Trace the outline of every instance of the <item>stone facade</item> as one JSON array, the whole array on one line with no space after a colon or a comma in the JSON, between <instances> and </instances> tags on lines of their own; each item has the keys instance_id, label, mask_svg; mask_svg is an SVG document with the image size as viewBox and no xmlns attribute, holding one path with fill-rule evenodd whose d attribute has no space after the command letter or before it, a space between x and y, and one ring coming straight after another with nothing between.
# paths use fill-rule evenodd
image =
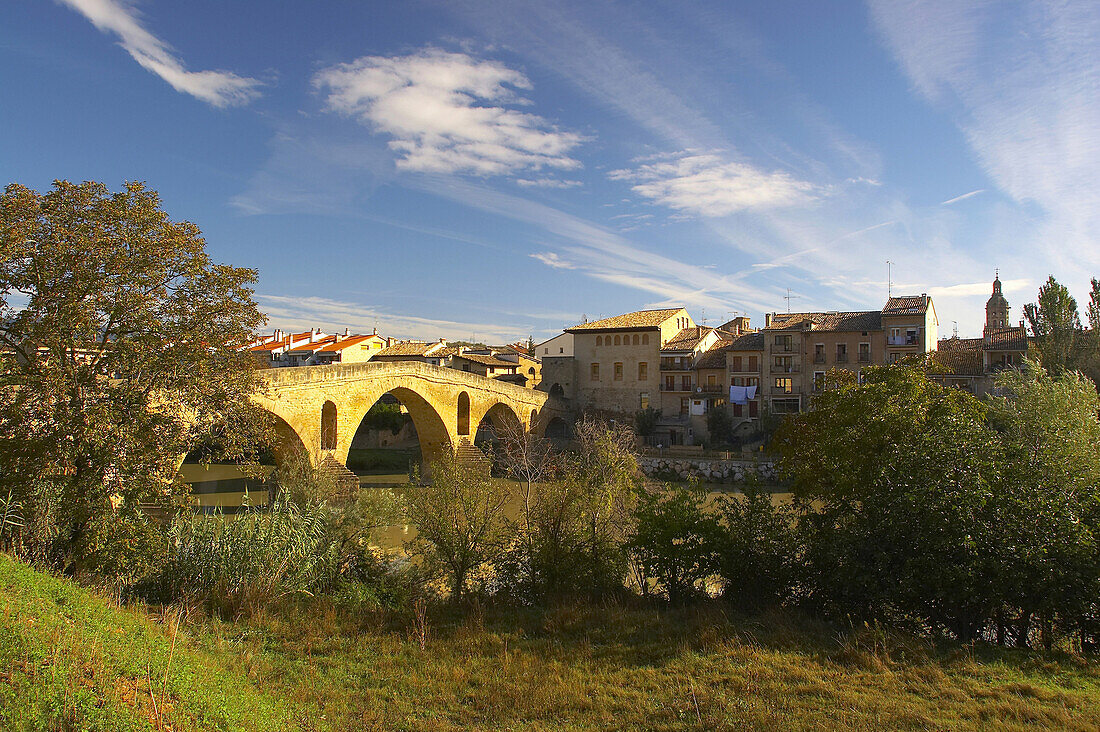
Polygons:
<instances>
[{"instance_id":1,"label":"stone facade","mask_svg":"<svg viewBox=\"0 0 1100 732\"><path fill-rule=\"evenodd\" d=\"M740 484L755 482L767 484L775 484L778 478L774 463L767 461L743 460L721 460L672 456L665 457L644 457L639 460L639 466L646 475L652 478L685 481L693 478L701 482Z\"/></svg>"}]
</instances>

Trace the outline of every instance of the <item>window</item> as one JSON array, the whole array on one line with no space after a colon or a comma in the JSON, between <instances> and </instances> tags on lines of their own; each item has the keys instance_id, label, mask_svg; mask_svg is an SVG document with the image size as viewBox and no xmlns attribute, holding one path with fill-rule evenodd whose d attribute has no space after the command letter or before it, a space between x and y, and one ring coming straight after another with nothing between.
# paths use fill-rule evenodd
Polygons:
<instances>
[{"instance_id":1,"label":"window","mask_svg":"<svg viewBox=\"0 0 1100 732\"><path fill-rule=\"evenodd\" d=\"M619 335L615 335L617 336L614 336L614 345L617 346L621 345L621 338Z\"/></svg>"},{"instance_id":2,"label":"window","mask_svg":"<svg viewBox=\"0 0 1100 732\"><path fill-rule=\"evenodd\" d=\"M648 392L644 392L640 394L640 409L644 410L648 409L650 404Z\"/></svg>"},{"instance_id":3,"label":"window","mask_svg":"<svg viewBox=\"0 0 1100 732\"><path fill-rule=\"evenodd\" d=\"M836 363L846 363L848 359L847 350L847 343L838 343L836 347Z\"/></svg>"},{"instance_id":4,"label":"window","mask_svg":"<svg viewBox=\"0 0 1100 732\"><path fill-rule=\"evenodd\" d=\"M793 392L793 380L790 378L775 378L774 389L775 391L788 394Z\"/></svg>"},{"instance_id":5,"label":"window","mask_svg":"<svg viewBox=\"0 0 1100 732\"><path fill-rule=\"evenodd\" d=\"M731 359L731 365L730 370L734 372L740 372L742 369L742 356L732 356Z\"/></svg>"},{"instance_id":6,"label":"window","mask_svg":"<svg viewBox=\"0 0 1100 732\"><path fill-rule=\"evenodd\" d=\"M649 335L647 334L642 334L642 345L648 345L649 343Z\"/></svg>"},{"instance_id":7,"label":"window","mask_svg":"<svg viewBox=\"0 0 1100 732\"><path fill-rule=\"evenodd\" d=\"M825 347L823 343L819 343L815 344L814 357L814 364L825 364Z\"/></svg>"},{"instance_id":8,"label":"window","mask_svg":"<svg viewBox=\"0 0 1100 732\"><path fill-rule=\"evenodd\" d=\"M599 368L599 363L591 363L591 381L600 381Z\"/></svg>"},{"instance_id":9,"label":"window","mask_svg":"<svg viewBox=\"0 0 1100 732\"><path fill-rule=\"evenodd\" d=\"M776 399L772 401L772 411L777 414L799 413L799 400L797 399Z\"/></svg>"},{"instance_id":10,"label":"window","mask_svg":"<svg viewBox=\"0 0 1100 732\"><path fill-rule=\"evenodd\" d=\"M733 406L733 413L734 417L742 417L742 405L734 403Z\"/></svg>"},{"instance_id":11,"label":"window","mask_svg":"<svg viewBox=\"0 0 1100 732\"><path fill-rule=\"evenodd\" d=\"M647 362L638 362L638 375L637 377L639 381L646 381L648 378L648 366Z\"/></svg>"},{"instance_id":12,"label":"window","mask_svg":"<svg viewBox=\"0 0 1100 732\"><path fill-rule=\"evenodd\" d=\"M680 414L688 414L689 411L690 399L683 396L680 401Z\"/></svg>"},{"instance_id":13,"label":"window","mask_svg":"<svg viewBox=\"0 0 1100 732\"><path fill-rule=\"evenodd\" d=\"M602 347L603 345L603 340L602 336L598 336L596 337L596 341L595 343L596 347Z\"/></svg>"},{"instance_id":14,"label":"window","mask_svg":"<svg viewBox=\"0 0 1100 732\"><path fill-rule=\"evenodd\" d=\"M789 356L774 356L773 371L784 373L789 373L793 372L793 357Z\"/></svg>"},{"instance_id":15,"label":"window","mask_svg":"<svg viewBox=\"0 0 1100 732\"><path fill-rule=\"evenodd\" d=\"M774 350L788 352L792 350L792 337L789 333L784 335L776 335L774 342Z\"/></svg>"},{"instance_id":16,"label":"window","mask_svg":"<svg viewBox=\"0 0 1100 732\"><path fill-rule=\"evenodd\" d=\"M742 377L731 377L731 386L739 386L743 385L742 382Z\"/></svg>"},{"instance_id":17,"label":"window","mask_svg":"<svg viewBox=\"0 0 1100 732\"><path fill-rule=\"evenodd\" d=\"M564 353L564 347L560 347L559 349L559 353Z\"/></svg>"},{"instance_id":18,"label":"window","mask_svg":"<svg viewBox=\"0 0 1100 732\"><path fill-rule=\"evenodd\" d=\"M744 377L744 385L748 387L749 386L755 386L759 387L759 377Z\"/></svg>"},{"instance_id":19,"label":"window","mask_svg":"<svg viewBox=\"0 0 1100 732\"><path fill-rule=\"evenodd\" d=\"M813 377L813 390L816 392L824 391L825 381L825 372L819 371L815 371Z\"/></svg>"},{"instance_id":20,"label":"window","mask_svg":"<svg viewBox=\"0 0 1100 732\"><path fill-rule=\"evenodd\" d=\"M714 374L708 374L708 386L717 386L716 375Z\"/></svg>"},{"instance_id":21,"label":"window","mask_svg":"<svg viewBox=\"0 0 1100 732\"><path fill-rule=\"evenodd\" d=\"M683 391L691 391L691 375L681 375L681 386Z\"/></svg>"},{"instance_id":22,"label":"window","mask_svg":"<svg viewBox=\"0 0 1100 732\"><path fill-rule=\"evenodd\" d=\"M614 364L613 379L616 381L621 381L623 378L623 362L615 362Z\"/></svg>"},{"instance_id":23,"label":"window","mask_svg":"<svg viewBox=\"0 0 1100 732\"><path fill-rule=\"evenodd\" d=\"M549 349L548 348L544 348L544 355L548 355L549 351Z\"/></svg>"},{"instance_id":24,"label":"window","mask_svg":"<svg viewBox=\"0 0 1100 732\"><path fill-rule=\"evenodd\" d=\"M870 363L870 343L859 343L858 350L858 360L862 363Z\"/></svg>"},{"instance_id":25,"label":"window","mask_svg":"<svg viewBox=\"0 0 1100 732\"><path fill-rule=\"evenodd\" d=\"M639 341L639 336L638 334L634 334L632 338L632 344L636 346L637 345L639 345L640 339Z\"/></svg>"},{"instance_id":26,"label":"window","mask_svg":"<svg viewBox=\"0 0 1100 732\"><path fill-rule=\"evenodd\" d=\"M757 371L757 356L748 356L748 369L746 370L753 372Z\"/></svg>"},{"instance_id":27,"label":"window","mask_svg":"<svg viewBox=\"0 0 1100 732\"><path fill-rule=\"evenodd\" d=\"M665 382L665 391L671 391L675 390L674 377L670 375L666 375Z\"/></svg>"},{"instance_id":28,"label":"window","mask_svg":"<svg viewBox=\"0 0 1100 732\"><path fill-rule=\"evenodd\" d=\"M758 416L758 402L754 400L748 403L749 409L749 417L753 418Z\"/></svg>"}]
</instances>

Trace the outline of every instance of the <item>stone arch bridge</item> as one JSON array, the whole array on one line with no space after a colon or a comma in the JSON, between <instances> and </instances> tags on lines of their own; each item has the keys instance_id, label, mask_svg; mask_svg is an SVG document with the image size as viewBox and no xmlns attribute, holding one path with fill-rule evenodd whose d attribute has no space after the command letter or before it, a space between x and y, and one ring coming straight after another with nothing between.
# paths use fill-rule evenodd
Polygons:
<instances>
[{"instance_id":1,"label":"stone arch bridge","mask_svg":"<svg viewBox=\"0 0 1100 732\"><path fill-rule=\"evenodd\" d=\"M257 404L276 416L281 440L288 448L304 448L315 466L331 458L345 466L354 435L367 412L385 394L390 393L407 408L419 437L422 456L426 462L445 450L453 450L472 442L479 425L486 419L498 427L512 420L541 436L548 422L565 412L556 401L543 392L449 368L417 362L399 362L346 364L272 369L262 372L263 388L252 398Z\"/></svg>"}]
</instances>

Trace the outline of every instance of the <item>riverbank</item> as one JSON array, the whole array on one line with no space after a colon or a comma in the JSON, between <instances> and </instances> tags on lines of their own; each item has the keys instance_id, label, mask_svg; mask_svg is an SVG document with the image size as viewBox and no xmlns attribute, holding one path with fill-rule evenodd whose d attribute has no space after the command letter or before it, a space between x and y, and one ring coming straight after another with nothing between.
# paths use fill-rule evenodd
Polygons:
<instances>
[{"instance_id":1,"label":"riverbank","mask_svg":"<svg viewBox=\"0 0 1100 732\"><path fill-rule=\"evenodd\" d=\"M49 729L121 730L296 729L308 730L609 729L1025 729L1039 727L1089 731L1100 726L1100 675L1096 666L1063 654L1046 655L972 646L941 648L876 629L841 629L784 613L747 617L731 616L719 602L679 610L645 603L518 608L503 605L433 606L421 619L409 611L387 611L356 603L321 600L286 601L248 620L225 622L178 608L119 607L110 599L0 556L0 728L16 730Z\"/></svg>"}]
</instances>

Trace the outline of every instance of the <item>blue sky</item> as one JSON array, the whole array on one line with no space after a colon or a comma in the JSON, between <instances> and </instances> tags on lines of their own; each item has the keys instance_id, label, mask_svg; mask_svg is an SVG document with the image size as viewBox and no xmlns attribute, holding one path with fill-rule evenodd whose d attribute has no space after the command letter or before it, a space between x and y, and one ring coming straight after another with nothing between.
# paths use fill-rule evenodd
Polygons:
<instances>
[{"instance_id":1,"label":"blue sky","mask_svg":"<svg viewBox=\"0 0 1100 732\"><path fill-rule=\"evenodd\" d=\"M738 312L761 324L767 311L800 310L878 309L886 298L889 259L895 294L929 292L937 304L943 334L979 335L994 269L998 267L1016 319L1050 273L1083 300L1100 267L1100 8L1095 2L703 2L281 2L12 0L0 29L0 171L3 177L44 191L54 179L144 182L160 192L170 216L199 224L215 259L260 270L257 297L273 327L371 330L394 336L498 341L548 337L577 321L648 307L685 305L698 321L716 325Z\"/></svg>"}]
</instances>

